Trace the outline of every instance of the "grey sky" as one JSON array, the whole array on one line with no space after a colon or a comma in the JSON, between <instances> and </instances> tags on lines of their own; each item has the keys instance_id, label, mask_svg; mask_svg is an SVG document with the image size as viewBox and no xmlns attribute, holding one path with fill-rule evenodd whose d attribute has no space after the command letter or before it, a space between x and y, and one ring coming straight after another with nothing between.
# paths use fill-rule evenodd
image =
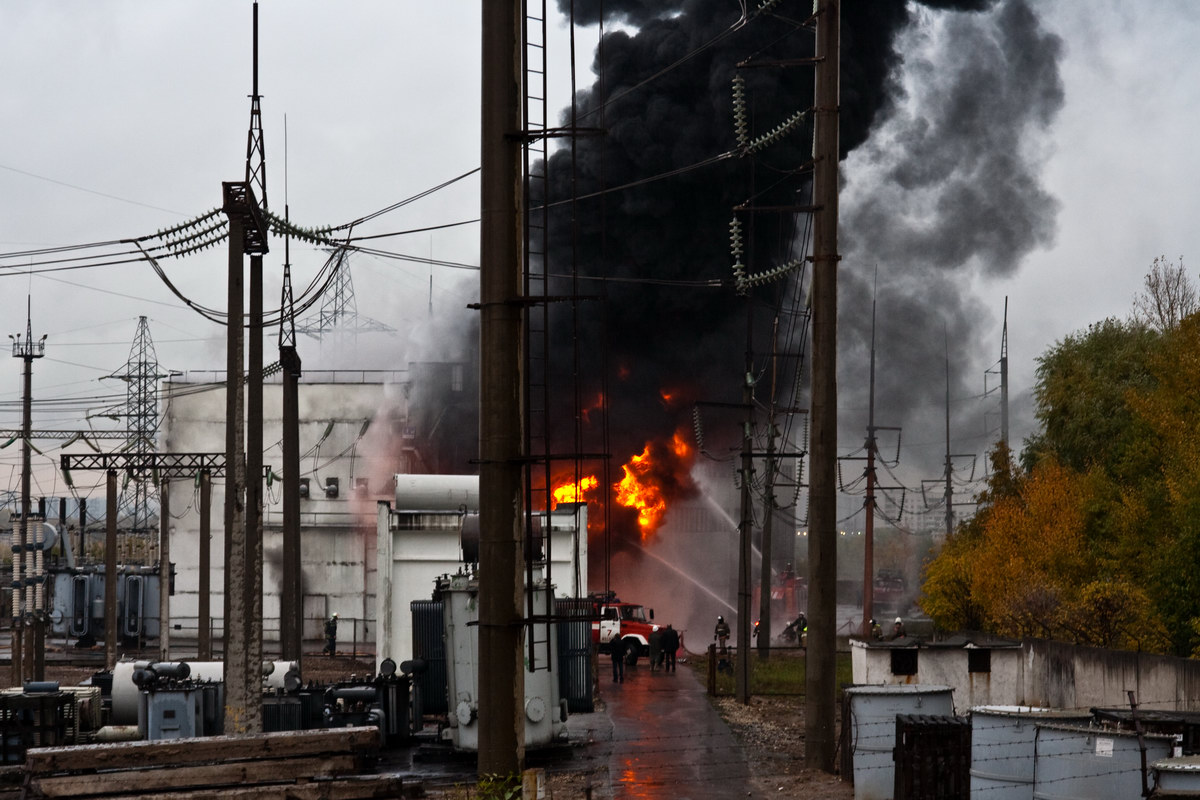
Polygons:
<instances>
[{"instance_id":1,"label":"grey sky","mask_svg":"<svg viewBox=\"0 0 1200 800\"><path fill-rule=\"evenodd\" d=\"M63 0L5 3L0 31L0 102L6 110L0 153L0 253L148 235L220 205L220 181L242 179L250 92L250 1ZM965 288L993 318L980 320L979 339L995 346L955 369L980 377L999 355L999 319L1008 296L1013 405L1029 392L1036 357L1054 341L1108 315L1125 316L1153 257L1161 254L1193 264L1194 221L1197 217L1195 116L1200 113L1200 84L1190 54L1200 33L1200 6L1184 0L1132 4L1109 0L1036 2L1044 26L1062 38L1064 102L1047 134L1025 141L1045 190L1059 202L1052 244L1039 246L1001 275L974 272ZM340 224L392 204L478 166L479 2L263 0L260 4L260 77L271 209L282 214L284 202L284 115L287 119L288 198L293 221L303 225ZM123 366L140 315L149 316L160 362L172 369L221 369L224 365L222 330L183 307L144 264L27 275L22 270L35 258L0 258L0 283L9 333L24 331L25 295L32 294L34 336L48 334L47 357L35 365L36 397L122 393L124 384L97 379ZM362 256L353 262L359 312L398 328L398 337L362 339L354 352L301 340L306 368L403 367L428 342L429 266ZM364 234L457 222L478 216L477 181L471 179L369 224ZM223 306L224 250L219 248L163 265L182 291L208 306ZM386 249L477 265L476 226L381 241ZM434 313L453 317L475 298L462 270L432 269ZM0 362L0 427L19 423L20 360ZM556 22L549 55L557 65L556 107L566 102L565 31ZM296 284L303 287L324 258L309 247L293 246ZM266 296L276 298L283 243L273 240ZM0 482L15 486L16 446L0 451ZM35 425L76 428L80 414L38 413ZM851 159L845 165L848 183L881 166ZM1015 438L1028 434L1028 404L1013 409ZM580 64L589 64L594 31L579 34ZM922 14L936 46L938 13ZM909 442L936 454L944 443L917 439ZM982 435L966 449L983 451ZM862 443L843 435L845 450ZM921 412L940 419L936 405Z\"/></svg>"}]
</instances>

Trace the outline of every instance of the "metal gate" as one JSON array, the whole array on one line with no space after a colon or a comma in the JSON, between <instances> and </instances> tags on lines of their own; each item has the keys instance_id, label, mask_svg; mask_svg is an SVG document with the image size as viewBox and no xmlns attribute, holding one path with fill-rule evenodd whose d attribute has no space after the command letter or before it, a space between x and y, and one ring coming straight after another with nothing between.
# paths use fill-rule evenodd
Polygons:
<instances>
[{"instance_id":1,"label":"metal gate","mask_svg":"<svg viewBox=\"0 0 1200 800\"><path fill-rule=\"evenodd\" d=\"M443 714L448 713L446 672L447 668L444 641L443 603L439 600L417 600L410 603L413 622L413 658L423 660L427 666L423 673L413 675L414 696L413 721L414 727L419 726L424 714Z\"/></svg>"},{"instance_id":2,"label":"metal gate","mask_svg":"<svg viewBox=\"0 0 1200 800\"><path fill-rule=\"evenodd\" d=\"M968 800L970 791L971 729L966 717L898 714L896 719L894 800Z\"/></svg>"},{"instance_id":3,"label":"metal gate","mask_svg":"<svg viewBox=\"0 0 1200 800\"><path fill-rule=\"evenodd\" d=\"M556 601L556 612L560 619L557 624L559 681L560 697L566 699L569 713L588 713L594 711L592 684L592 657L591 618L593 607L591 600L575 598L561 598ZM575 619L561 619L566 616Z\"/></svg>"}]
</instances>

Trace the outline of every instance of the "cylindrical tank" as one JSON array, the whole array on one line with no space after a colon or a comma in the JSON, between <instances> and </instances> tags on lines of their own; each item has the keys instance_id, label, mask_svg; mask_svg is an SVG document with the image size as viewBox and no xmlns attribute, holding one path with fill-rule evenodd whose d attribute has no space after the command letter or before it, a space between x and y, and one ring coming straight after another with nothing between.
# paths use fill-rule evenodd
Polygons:
<instances>
[{"instance_id":1,"label":"cylindrical tank","mask_svg":"<svg viewBox=\"0 0 1200 800\"><path fill-rule=\"evenodd\" d=\"M1141 752L1138 735L1134 732L1066 725L1042 724L1037 726L1035 756L1034 796L1040 800L1074 800L1078 798L1093 800L1120 800L1142 796ZM1144 734L1141 738L1145 745L1147 764L1171 755L1173 738L1160 734Z\"/></svg>"},{"instance_id":2,"label":"cylindrical tank","mask_svg":"<svg viewBox=\"0 0 1200 800\"><path fill-rule=\"evenodd\" d=\"M895 745L896 718L897 714L915 714L948 716L953 715L952 689L948 686L912 684L906 685L857 686L846 688L845 693L850 696L851 734L850 745L853 756L853 775L856 800L891 800L894 793L894 767L893 752Z\"/></svg>"},{"instance_id":3,"label":"cylindrical tank","mask_svg":"<svg viewBox=\"0 0 1200 800\"><path fill-rule=\"evenodd\" d=\"M443 601L445 648L447 663L447 698L451 744L457 751L477 751L479 746L479 671L487 666L480 664L478 637L478 581L472 576L460 574L439 579L437 592ZM545 661L535 672L527 660L524 675L524 735L526 748L544 747L565 736L565 707L559 701L557 672L546 668ZM557 650L557 634L554 626L542 622L535 623L529 635L538 646L539 659L553 659ZM533 608L547 608L547 592L553 592L535 571L535 584L525 590L533 593Z\"/></svg>"},{"instance_id":4,"label":"cylindrical tank","mask_svg":"<svg viewBox=\"0 0 1200 800\"><path fill-rule=\"evenodd\" d=\"M471 475L422 475L396 474L396 511L454 511L462 509L469 511L479 511L479 477Z\"/></svg>"},{"instance_id":5,"label":"cylindrical tank","mask_svg":"<svg viewBox=\"0 0 1200 800\"><path fill-rule=\"evenodd\" d=\"M1152 765L1159 794L1169 797L1176 793L1180 796L1200 797L1200 756L1189 756L1170 758L1155 761Z\"/></svg>"},{"instance_id":6,"label":"cylindrical tank","mask_svg":"<svg viewBox=\"0 0 1200 800\"><path fill-rule=\"evenodd\" d=\"M116 662L112 672L112 713L111 722L116 725L135 724L138 720L139 696L140 690L133 678L136 671L152 668L157 662L146 660ZM298 667L295 661L264 661L263 666L263 688L285 689L287 674L298 675ZM186 661L190 679L197 681L223 681L224 667L221 661L202 662L196 661Z\"/></svg>"},{"instance_id":7,"label":"cylindrical tank","mask_svg":"<svg viewBox=\"0 0 1200 800\"><path fill-rule=\"evenodd\" d=\"M1032 800L1033 794L1036 731L1038 723L1058 723L1085 726L1091 721L1091 714L1080 711L1069 711L1026 706L980 706L971 710L971 793L984 795L990 800Z\"/></svg>"}]
</instances>

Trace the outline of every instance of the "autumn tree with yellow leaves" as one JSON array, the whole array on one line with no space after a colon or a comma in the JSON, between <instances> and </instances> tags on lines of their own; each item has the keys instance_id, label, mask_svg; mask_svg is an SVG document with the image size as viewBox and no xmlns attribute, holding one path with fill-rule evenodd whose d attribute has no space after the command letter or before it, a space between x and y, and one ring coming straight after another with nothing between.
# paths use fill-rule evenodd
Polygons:
<instances>
[{"instance_id":1,"label":"autumn tree with yellow leaves","mask_svg":"<svg viewBox=\"0 0 1200 800\"><path fill-rule=\"evenodd\" d=\"M974 518L962 524L926 569L920 604L941 628L981 630L1014 637L1037 636L1106 647L1200 655L1200 320L1193 315L1172 326L1152 326L1144 320L1106 320L1059 342L1038 360L1037 414L1042 430L1027 441L1018 466L1004 442L992 453L991 479Z\"/></svg>"}]
</instances>

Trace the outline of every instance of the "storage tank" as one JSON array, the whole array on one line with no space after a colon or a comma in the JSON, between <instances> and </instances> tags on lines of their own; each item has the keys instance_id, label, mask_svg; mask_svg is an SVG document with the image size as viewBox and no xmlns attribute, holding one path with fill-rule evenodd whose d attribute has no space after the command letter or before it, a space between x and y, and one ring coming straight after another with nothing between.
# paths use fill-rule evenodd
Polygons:
<instances>
[{"instance_id":1,"label":"storage tank","mask_svg":"<svg viewBox=\"0 0 1200 800\"><path fill-rule=\"evenodd\" d=\"M449 727L444 733L456 750L477 752L479 744L478 708L479 703L478 580L472 575L459 574L439 579L436 592L443 603L445 632L446 680ZM531 671L529 653L525 653L523 722L526 748L542 747L566 738L566 704L560 701L558 685L556 626L543 622L526 627L525 649L531 637L536 649L537 669ZM533 592L534 609L546 609L546 594L552 591L535 571L535 583L525 591Z\"/></svg>"},{"instance_id":2,"label":"storage tank","mask_svg":"<svg viewBox=\"0 0 1200 800\"><path fill-rule=\"evenodd\" d=\"M396 511L479 511L479 477L475 475L430 475L396 474Z\"/></svg>"},{"instance_id":3,"label":"storage tank","mask_svg":"<svg viewBox=\"0 0 1200 800\"><path fill-rule=\"evenodd\" d=\"M893 800L895 774L893 752L895 746L896 716L902 714L953 716L952 690L949 686L912 684L908 685L856 686L844 689L849 698L851 735L849 739L852 757L855 800Z\"/></svg>"},{"instance_id":4,"label":"storage tank","mask_svg":"<svg viewBox=\"0 0 1200 800\"><path fill-rule=\"evenodd\" d=\"M1032 800L1033 792L1037 723L1055 723L1085 726L1091 721L1090 713L1025 706L997 706L978 706L971 710L971 793L993 800Z\"/></svg>"},{"instance_id":5,"label":"storage tank","mask_svg":"<svg viewBox=\"0 0 1200 800\"><path fill-rule=\"evenodd\" d=\"M1123 800L1142 796L1142 756L1138 734L1129 731L1054 724L1039 724L1036 735L1034 796L1040 800L1075 800L1082 797L1091 800ZM1168 757L1172 753L1173 737L1161 734L1143 734L1141 738L1146 747L1146 764Z\"/></svg>"},{"instance_id":6,"label":"storage tank","mask_svg":"<svg viewBox=\"0 0 1200 800\"><path fill-rule=\"evenodd\" d=\"M1152 769L1156 777L1157 791L1155 796L1168 797L1200 797L1200 756L1193 755L1164 759L1153 762Z\"/></svg>"}]
</instances>

